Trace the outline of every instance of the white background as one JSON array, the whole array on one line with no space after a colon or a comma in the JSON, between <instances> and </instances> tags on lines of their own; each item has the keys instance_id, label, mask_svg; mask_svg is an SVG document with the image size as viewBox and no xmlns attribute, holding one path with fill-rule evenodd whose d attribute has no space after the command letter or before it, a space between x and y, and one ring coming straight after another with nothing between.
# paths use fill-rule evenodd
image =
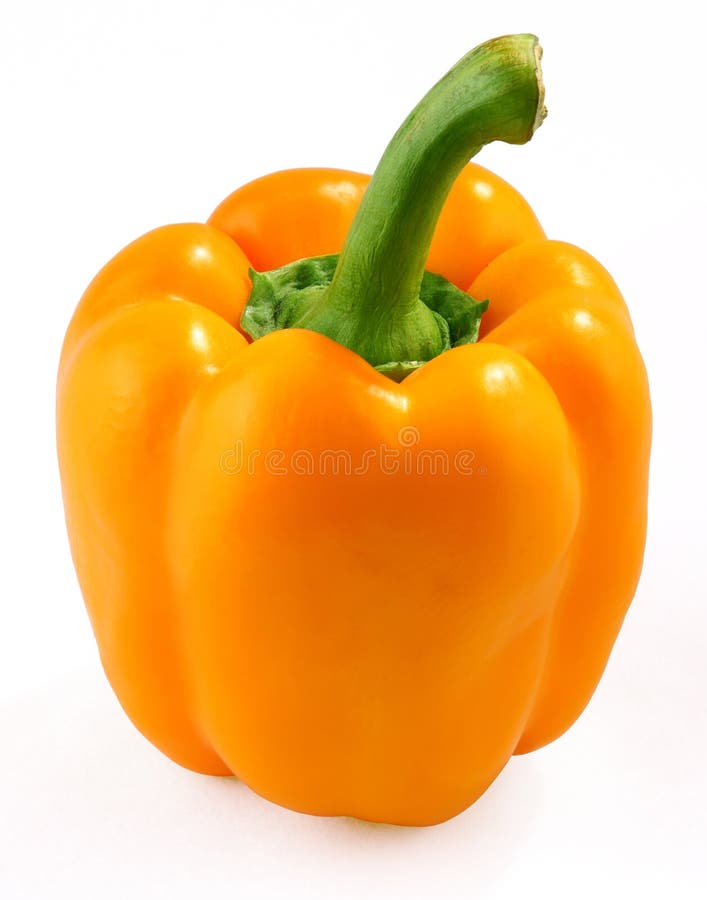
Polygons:
<instances>
[{"instance_id":1,"label":"white background","mask_svg":"<svg viewBox=\"0 0 707 900\"><path fill-rule=\"evenodd\" d=\"M244 897L368 898L705 896L707 891L707 659L705 477L705 147L703 40L694 3L645 4L633 17L620 3L349 2L41 2L25 0L4 7L0 31L1 153L0 512L2 575L0 642L0 894L3 898ZM161 757L129 724L105 683L72 567L63 524L53 433L54 378L63 331L82 290L98 268L129 240L160 223L204 219L223 196L251 178L282 167L322 164L371 171L391 132L428 87L472 46L496 34L528 30L542 38L549 118L529 146L487 148L478 159L522 190L551 235L583 245L612 271L627 297L650 374L655 416L649 538L642 582L601 686L573 730L551 747L513 761L484 797L466 813L437 828L407 829L305 817L272 806L235 781L196 777Z\"/></svg>"}]
</instances>

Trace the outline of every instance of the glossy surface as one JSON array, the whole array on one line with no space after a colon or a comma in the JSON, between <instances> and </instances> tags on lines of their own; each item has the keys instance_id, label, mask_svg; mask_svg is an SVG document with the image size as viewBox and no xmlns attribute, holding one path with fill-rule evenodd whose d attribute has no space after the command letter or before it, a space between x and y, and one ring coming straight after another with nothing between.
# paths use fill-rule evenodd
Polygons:
<instances>
[{"instance_id":1,"label":"glossy surface","mask_svg":"<svg viewBox=\"0 0 707 900\"><path fill-rule=\"evenodd\" d=\"M211 215L209 223L231 235L258 271L276 268L297 259L339 252L371 176L339 169L297 169L273 173L242 186L226 198ZM468 164L455 182L438 223L426 267L465 289L491 259L520 242L545 236L535 215L522 196L496 174L473 162Z\"/></svg>"},{"instance_id":2,"label":"glossy surface","mask_svg":"<svg viewBox=\"0 0 707 900\"><path fill-rule=\"evenodd\" d=\"M297 810L407 824L434 824L460 812L483 792L513 753L531 750L559 736L578 716L595 688L638 580L644 543L650 409L646 377L623 299L599 263L572 246L545 240L533 214L512 187L472 164L456 183L438 227L428 266L491 301L481 342L442 354L397 386L354 354L317 333L294 330L274 333L249 346L235 327L248 293L247 264L267 269L302 256L339 250L366 177L333 169L274 174L242 188L225 200L206 225L167 226L139 239L109 263L83 296L67 334L58 383L58 445L68 529L76 568L109 680L136 726L171 758L200 772L238 775L260 794Z\"/></svg>"}]
</instances>

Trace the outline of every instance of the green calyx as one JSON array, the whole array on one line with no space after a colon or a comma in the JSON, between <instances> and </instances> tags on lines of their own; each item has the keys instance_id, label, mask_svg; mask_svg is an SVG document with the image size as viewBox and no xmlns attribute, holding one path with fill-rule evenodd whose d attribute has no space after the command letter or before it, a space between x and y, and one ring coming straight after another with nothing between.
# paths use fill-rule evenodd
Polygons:
<instances>
[{"instance_id":1,"label":"green calyx","mask_svg":"<svg viewBox=\"0 0 707 900\"><path fill-rule=\"evenodd\" d=\"M327 323L334 329L339 323L339 317L330 311L325 299L340 259L338 253L300 260L282 267L262 273L250 270L253 285L249 301L241 320L241 326L252 338L257 339L274 330L297 327L311 327L304 323L311 321L315 312L321 310L317 331L328 335ZM419 290L419 301L425 308L434 324L433 334L439 348L430 358L453 347L475 342L478 338L481 316L488 306L488 301L476 301L443 277L429 272L424 272ZM373 365L392 380L400 381L409 373L424 363L427 359L408 359L401 354L399 358Z\"/></svg>"},{"instance_id":2,"label":"green calyx","mask_svg":"<svg viewBox=\"0 0 707 900\"><path fill-rule=\"evenodd\" d=\"M470 52L439 81L409 115L388 146L368 186L340 254L300 260L270 272L252 273L253 289L241 321L242 328L254 339L281 328L303 328L320 332L359 354L380 371L396 380L450 348L475 341L486 302L478 302L440 276L425 271L425 263L437 221L453 182L471 157L486 144L496 140L519 144L527 142L545 117L544 94L540 72L540 49L533 35L513 35L488 41Z\"/></svg>"}]
</instances>

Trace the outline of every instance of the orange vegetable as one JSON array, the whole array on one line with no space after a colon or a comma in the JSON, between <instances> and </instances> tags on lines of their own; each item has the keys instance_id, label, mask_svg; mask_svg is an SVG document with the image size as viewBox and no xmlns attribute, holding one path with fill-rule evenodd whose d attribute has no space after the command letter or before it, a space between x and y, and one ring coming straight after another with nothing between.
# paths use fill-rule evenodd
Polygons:
<instances>
[{"instance_id":1,"label":"orange vegetable","mask_svg":"<svg viewBox=\"0 0 707 900\"><path fill-rule=\"evenodd\" d=\"M535 749L561 735L580 714L598 682L639 577L644 545L651 414L646 376L625 304L612 278L591 256L568 244L547 239L525 200L497 176L466 160L489 139L524 143L543 118L536 39L523 35L489 41L464 58L427 96L394 138L373 178L333 169L298 170L266 176L234 192L204 224L169 225L141 237L111 260L85 292L68 329L60 363L57 405L58 451L71 549L106 673L127 714L150 741L183 766L208 774L235 774L263 796L299 811L423 826L460 813L488 787L512 754Z\"/></svg>"}]
</instances>

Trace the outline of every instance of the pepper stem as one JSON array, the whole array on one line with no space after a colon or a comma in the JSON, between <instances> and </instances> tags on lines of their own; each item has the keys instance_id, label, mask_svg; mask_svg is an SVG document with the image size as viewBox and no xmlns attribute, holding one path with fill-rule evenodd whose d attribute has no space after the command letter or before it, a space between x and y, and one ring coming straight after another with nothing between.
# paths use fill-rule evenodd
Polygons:
<instances>
[{"instance_id":1,"label":"pepper stem","mask_svg":"<svg viewBox=\"0 0 707 900\"><path fill-rule=\"evenodd\" d=\"M521 145L529 140L545 116L544 93L540 70L541 51L536 36L525 34L497 38L480 45L460 60L428 93L405 120L386 149L368 187L350 229L329 285L304 290L288 307L286 318L278 327L301 327L319 331L358 353L377 367L408 361L427 361L450 347L449 323L419 299L426 259L439 215L454 181L470 158L488 143L497 140Z\"/></svg>"}]
</instances>

